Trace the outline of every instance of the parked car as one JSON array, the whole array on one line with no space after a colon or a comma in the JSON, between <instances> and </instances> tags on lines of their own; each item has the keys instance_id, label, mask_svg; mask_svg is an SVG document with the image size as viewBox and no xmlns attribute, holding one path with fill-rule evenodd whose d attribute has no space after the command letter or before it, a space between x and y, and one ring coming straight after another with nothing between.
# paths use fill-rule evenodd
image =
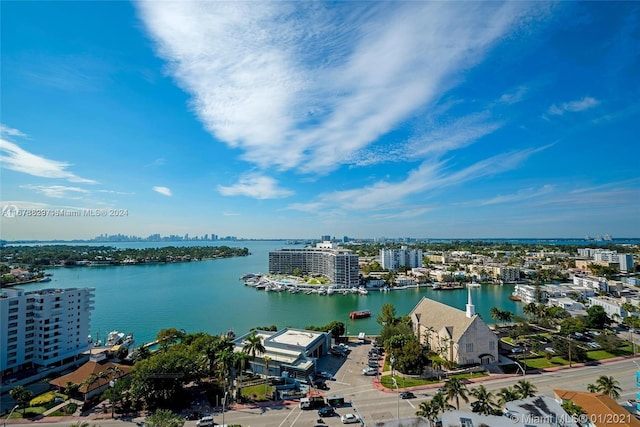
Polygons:
<instances>
[{"instance_id":1,"label":"parked car","mask_svg":"<svg viewBox=\"0 0 640 427\"><path fill-rule=\"evenodd\" d=\"M333 375L329 372L325 371L318 372L316 376L319 378L322 378L328 380L332 380L334 379Z\"/></svg>"},{"instance_id":2,"label":"parked car","mask_svg":"<svg viewBox=\"0 0 640 427\"><path fill-rule=\"evenodd\" d=\"M327 406L320 408L318 411L318 416L323 417L328 417L336 415L336 413L333 407L329 406Z\"/></svg>"},{"instance_id":3,"label":"parked car","mask_svg":"<svg viewBox=\"0 0 640 427\"><path fill-rule=\"evenodd\" d=\"M360 421L359 417L357 415L350 413L348 413L341 416L341 422L344 424L348 424L359 423Z\"/></svg>"},{"instance_id":4,"label":"parked car","mask_svg":"<svg viewBox=\"0 0 640 427\"><path fill-rule=\"evenodd\" d=\"M374 360L376 361L381 359L382 357L376 354L373 354L369 355L369 360Z\"/></svg>"},{"instance_id":5,"label":"parked car","mask_svg":"<svg viewBox=\"0 0 640 427\"><path fill-rule=\"evenodd\" d=\"M378 368L369 367L364 369L363 368L362 373L365 375L370 376L377 375L378 373Z\"/></svg>"},{"instance_id":6,"label":"parked car","mask_svg":"<svg viewBox=\"0 0 640 427\"><path fill-rule=\"evenodd\" d=\"M400 394L400 398L403 399L412 399L416 397L412 392L403 392L401 393Z\"/></svg>"},{"instance_id":7,"label":"parked car","mask_svg":"<svg viewBox=\"0 0 640 427\"><path fill-rule=\"evenodd\" d=\"M376 361L371 360L368 362L368 366L374 368L378 368L379 366L378 362Z\"/></svg>"},{"instance_id":8,"label":"parked car","mask_svg":"<svg viewBox=\"0 0 640 427\"><path fill-rule=\"evenodd\" d=\"M545 350L544 351L554 354L555 352L555 350L551 347L547 347L543 349Z\"/></svg>"},{"instance_id":9,"label":"parked car","mask_svg":"<svg viewBox=\"0 0 640 427\"><path fill-rule=\"evenodd\" d=\"M596 342L590 342L586 343L587 346L593 349L597 349L601 348L601 345Z\"/></svg>"},{"instance_id":10,"label":"parked car","mask_svg":"<svg viewBox=\"0 0 640 427\"><path fill-rule=\"evenodd\" d=\"M524 353L524 349L519 347L513 347L511 351L512 353L517 354Z\"/></svg>"}]
</instances>

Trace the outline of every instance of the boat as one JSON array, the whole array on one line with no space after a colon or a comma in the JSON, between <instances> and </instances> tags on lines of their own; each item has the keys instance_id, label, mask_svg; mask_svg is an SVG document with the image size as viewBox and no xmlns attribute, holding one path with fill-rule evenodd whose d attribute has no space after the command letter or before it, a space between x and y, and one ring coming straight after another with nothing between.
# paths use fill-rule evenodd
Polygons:
<instances>
[{"instance_id":1,"label":"boat","mask_svg":"<svg viewBox=\"0 0 640 427\"><path fill-rule=\"evenodd\" d=\"M361 310L357 311L354 311L350 312L349 316L352 320L353 319L367 318L371 316L371 314L370 310Z\"/></svg>"},{"instance_id":2,"label":"boat","mask_svg":"<svg viewBox=\"0 0 640 427\"><path fill-rule=\"evenodd\" d=\"M327 291L326 290L327 295L331 295L334 294L335 290L335 289L333 285L329 285L331 286L328 286Z\"/></svg>"},{"instance_id":3,"label":"boat","mask_svg":"<svg viewBox=\"0 0 640 427\"><path fill-rule=\"evenodd\" d=\"M43 277L39 279L38 282L50 282L52 280L51 277Z\"/></svg>"},{"instance_id":4,"label":"boat","mask_svg":"<svg viewBox=\"0 0 640 427\"><path fill-rule=\"evenodd\" d=\"M125 334L121 332L115 330L113 331L112 331L108 334L107 339L105 343L105 346L110 347L121 344L124 340L125 338Z\"/></svg>"},{"instance_id":5,"label":"boat","mask_svg":"<svg viewBox=\"0 0 640 427\"><path fill-rule=\"evenodd\" d=\"M481 284L476 282L471 282L467 284L467 287L473 287L477 288L481 287Z\"/></svg>"},{"instance_id":6,"label":"boat","mask_svg":"<svg viewBox=\"0 0 640 427\"><path fill-rule=\"evenodd\" d=\"M438 290L440 289L440 285L438 283L434 283L432 287L433 290Z\"/></svg>"},{"instance_id":7,"label":"boat","mask_svg":"<svg viewBox=\"0 0 640 427\"><path fill-rule=\"evenodd\" d=\"M368 294L368 290L363 286L359 286L361 287L358 287L358 293L362 295L366 295Z\"/></svg>"}]
</instances>

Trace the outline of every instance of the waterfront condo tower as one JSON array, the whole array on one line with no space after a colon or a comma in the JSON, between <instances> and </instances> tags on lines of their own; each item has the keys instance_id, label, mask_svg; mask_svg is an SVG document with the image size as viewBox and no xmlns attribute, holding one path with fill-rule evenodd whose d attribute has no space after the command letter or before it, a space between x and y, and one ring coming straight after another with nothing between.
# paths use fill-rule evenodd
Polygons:
<instances>
[{"instance_id":1,"label":"waterfront condo tower","mask_svg":"<svg viewBox=\"0 0 640 427\"><path fill-rule=\"evenodd\" d=\"M73 361L90 347L88 340L90 324L90 315L93 308L94 288L47 289L29 292L15 288L7 288L1 290L0 299L0 377L29 368L44 369L49 367L60 366Z\"/></svg>"},{"instance_id":2,"label":"waterfront condo tower","mask_svg":"<svg viewBox=\"0 0 640 427\"><path fill-rule=\"evenodd\" d=\"M322 247L314 248L286 248L269 252L269 274L293 274L297 269L304 274L314 274L321 275L334 284L344 288L351 287L359 285L359 275L358 256L345 249L333 249Z\"/></svg>"}]
</instances>

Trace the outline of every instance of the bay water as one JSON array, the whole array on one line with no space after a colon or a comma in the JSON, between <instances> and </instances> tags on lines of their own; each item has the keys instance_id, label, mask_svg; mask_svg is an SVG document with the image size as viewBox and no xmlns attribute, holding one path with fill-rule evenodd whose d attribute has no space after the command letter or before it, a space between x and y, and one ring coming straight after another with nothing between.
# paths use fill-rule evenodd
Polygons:
<instances>
[{"instance_id":1,"label":"bay water","mask_svg":"<svg viewBox=\"0 0 640 427\"><path fill-rule=\"evenodd\" d=\"M266 292L246 286L239 278L245 273L268 273L268 252L285 247L285 241L240 241L236 242L218 242L116 243L112 246L133 248L170 246L225 245L235 247L248 247L250 256L184 263L98 267L53 268L46 271L53 274L51 282L36 283L22 286L26 291L52 288L95 287L95 308L91 316L92 338L104 340L111 330L134 334L137 345L154 340L158 330L172 327L192 333L201 331L219 335L232 329L236 334L242 334L254 327L275 325L279 328L290 327L302 328L309 325L324 325L334 320L345 322L349 335L356 335L360 332L377 335L382 327L375 321L383 304L392 303L398 315L407 315L424 296L463 310L467 301L467 290L435 290L424 288L382 292L372 291L367 295L349 294L319 295L293 294L286 292ZM476 310L487 323L494 323L490 316L490 309L495 306L518 314L522 314L522 304L508 299L513 290L513 285L482 285L482 288L472 288L471 293ZM370 309L373 315L366 319L350 320L350 311Z\"/></svg>"}]
</instances>

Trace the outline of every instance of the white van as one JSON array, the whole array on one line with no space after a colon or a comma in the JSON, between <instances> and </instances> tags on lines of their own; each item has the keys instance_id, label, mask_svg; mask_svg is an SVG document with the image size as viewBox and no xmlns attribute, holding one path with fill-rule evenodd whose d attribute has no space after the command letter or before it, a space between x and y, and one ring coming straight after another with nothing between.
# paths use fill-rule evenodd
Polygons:
<instances>
[{"instance_id":1,"label":"white van","mask_svg":"<svg viewBox=\"0 0 640 427\"><path fill-rule=\"evenodd\" d=\"M301 398L299 404L299 408L302 409L310 409L311 407L311 400L308 398Z\"/></svg>"},{"instance_id":2,"label":"white van","mask_svg":"<svg viewBox=\"0 0 640 427\"><path fill-rule=\"evenodd\" d=\"M199 427L204 427L213 426L214 424L213 417L211 416L205 416L198 420L196 424Z\"/></svg>"},{"instance_id":3,"label":"white van","mask_svg":"<svg viewBox=\"0 0 640 427\"><path fill-rule=\"evenodd\" d=\"M365 337L366 339L366 336L364 332L360 332L358 335L358 340L356 341L360 344L364 344L366 342Z\"/></svg>"}]
</instances>

